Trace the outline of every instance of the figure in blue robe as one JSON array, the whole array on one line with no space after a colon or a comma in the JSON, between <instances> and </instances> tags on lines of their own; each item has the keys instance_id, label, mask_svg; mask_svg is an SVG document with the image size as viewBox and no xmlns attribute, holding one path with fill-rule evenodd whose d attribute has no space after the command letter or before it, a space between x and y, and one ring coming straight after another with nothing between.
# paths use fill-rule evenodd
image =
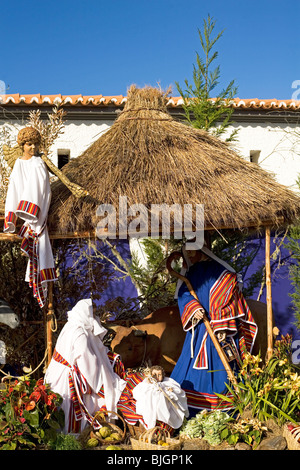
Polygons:
<instances>
[{"instance_id":1,"label":"figure in blue robe","mask_svg":"<svg viewBox=\"0 0 300 470\"><path fill-rule=\"evenodd\" d=\"M231 344L231 350L235 352L236 357L244 358L247 352L251 352L256 335L257 328L247 304L239 288L236 273L227 269L216 260L206 257L204 260L191 265L186 275L192 286L200 302L193 297L185 283L182 284L178 292L178 304L183 328L186 332L186 336L181 354L172 372L171 377L178 382L186 393L190 414L192 416L202 409L210 410L219 409L229 409L229 404L217 396L216 393L229 394L225 383L229 383L225 368L202 320L196 319L199 314L199 309L203 308L217 338L224 339ZM234 371L234 362L230 362L231 367Z\"/></svg>"}]
</instances>

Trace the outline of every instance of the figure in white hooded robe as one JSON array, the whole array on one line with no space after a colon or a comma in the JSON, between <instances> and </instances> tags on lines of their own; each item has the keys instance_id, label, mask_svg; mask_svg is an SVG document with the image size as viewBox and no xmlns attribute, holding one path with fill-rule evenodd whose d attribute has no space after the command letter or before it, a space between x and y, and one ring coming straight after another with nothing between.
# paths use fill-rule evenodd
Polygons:
<instances>
[{"instance_id":1,"label":"figure in white hooded robe","mask_svg":"<svg viewBox=\"0 0 300 470\"><path fill-rule=\"evenodd\" d=\"M41 308L45 305L47 294L47 286L49 281L55 281L57 278L55 270L53 256L47 228L47 219L51 198L49 175L45 164L39 154L39 147L41 140L40 134L35 128L25 127L18 133L18 144L23 150L23 156L16 159L10 176L5 205L4 233L15 233L18 216L24 222L18 235L22 238L21 247L22 252L29 258L25 278L33 290L33 294L36 298Z\"/></svg>"},{"instance_id":2,"label":"figure in white hooded robe","mask_svg":"<svg viewBox=\"0 0 300 470\"><path fill-rule=\"evenodd\" d=\"M108 356L108 348L104 346L102 340L107 331L93 315L93 308L91 299L82 299L68 313L68 320L59 335L52 358L45 374L44 381L55 392L63 398L62 408L65 414L64 433L77 433L84 429L87 424L92 423L94 414L103 407L112 412L117 413L117 403L126 384L114 371L113 366Z\"/></svg>"}]
</instances>

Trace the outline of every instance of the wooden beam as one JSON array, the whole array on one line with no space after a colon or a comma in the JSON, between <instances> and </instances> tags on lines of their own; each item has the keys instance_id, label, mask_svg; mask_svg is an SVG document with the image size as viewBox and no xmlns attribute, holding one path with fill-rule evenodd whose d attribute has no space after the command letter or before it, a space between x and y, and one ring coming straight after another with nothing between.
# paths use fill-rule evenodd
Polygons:
<instances>
[{"instance_id":1,"label":"wooden beam","mask_svg":"<svg viewBox=\"0 0 300 470\"><path fill-rule=\"evenodd\" d=\"M266 359L267 361L271 358L273 351L273 323L272 300L271 275L270 252L270 234L271 232L270 227L266 227L265 232L265 260L266 282L266 292L267 314L267 355Z\"/></svg>"},{"instance_id":2,"label":"wooden beam","mask_svg":"<svg viewBox=\"0 0 300 470\"><path fill-rule=\"evenodd\" d=\"M257 231L261 230L267 226L272 227L270 226L282 227L286 225L287 223L283 217L279 217L276 221L264 221L259 224L256 222L249 221L249 223L246 223L240 228L235 227L234 224L230 225L222 225L216 227L212 225L206 224L204 230L208 231L221 230L238 230L247 229ZM97 238L97 230L78 231L62 233L56 232L49 230L49 238L53 240L56 239L74 239ZM0 241L10 241L12 242L21 241L20 237L17 236L19 235L0 232ZM103 229L105 233L108 238L111 236L116 237L117 239L121 236L126 238L128 236L127 232L121 234L117 229L116 233L110 234L107 229ZM169 231L174 235L175 232L172 229L172 223ZM5 219L0 214L0 230L1 228L1 219ZM181 229L178 233L179 235L183 233ZM150 234L146 236L152 236Z\"/></svg>"},{"instance_id":3,"label":"wooden beam","mask_svg":"<svg viewBox=\"0 0 300 470\"><path fill-rule=\"evenodd\" d=\"M52 356L52 328L54 316L53 299L53 282L49 282L48 285L48 302L46 314L46 338L47 360L47 366L49 366Z\"/></svg>"}]
</instances>

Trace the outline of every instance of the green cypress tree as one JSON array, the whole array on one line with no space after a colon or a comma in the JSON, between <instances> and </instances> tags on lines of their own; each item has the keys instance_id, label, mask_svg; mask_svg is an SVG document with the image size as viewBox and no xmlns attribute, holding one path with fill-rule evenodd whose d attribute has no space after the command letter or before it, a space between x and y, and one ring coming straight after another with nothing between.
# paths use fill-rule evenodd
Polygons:
<instances>
[{"instance_id":1,"label":"green cypress tree","mask_svg":"<svg viewBox=\"0 0 300 470\"><path fill-rule=\"evenodd\" d=\"M299 243L300 237L300 221L299 224L295 225L291 227L288 246L292 252L292 256L293 264L291 264L290 269L289 275L294 291L290 295L292 299L292 304L295 317L295 323L296 327L300 330L300 247Z\"/></svg>"},{"instance_id":2,"label":"green cypress tree","mask_svg":"<svg viewBox=\"0 0 300 470\"><path fill-rule=\"evenodd\" d=\"M204 21L203 33L198 29L199 38L203 52L203 58L197 51L196 56L196 64L193 65L193 83L189 83L187 79L185 81L185 88L181 87L178 82L175 82L178 91L183 99L183 106L185 118L190 125L196 128L205 130L217 136L224 134L231 123L231 117L233 112L233 108L228 106L230 102L236 94L237 90L233 80L223 89L214 96L212 96L220 82L220 67L219 65L211 71L211 67L218 57L218 52L213 50L216 43L221 37L224 31L219 32L215 37L212 37L215 27L216 22L208 15L208 19ZM234 130L225 141L232 141L236 139L237 130Z\"/></svg>"},{"instance_id":3,"label":"green cypress tree","mask_svg":"<svg viewBox=\"0 0 300 470\"><path fill-rule=\"evenodd\" d=\"M295 318L294 325L295 323L296 328L300 330L300 242L299 244L300 236L300 220L290 227L289 233L288 240L285 246L290 250L292 262L289 269L289 276L292 285L294 289L290 295L292 300L292 305ZM297 184L300 189L300 177L298 177Z\"/></svg>"}]
</instances>

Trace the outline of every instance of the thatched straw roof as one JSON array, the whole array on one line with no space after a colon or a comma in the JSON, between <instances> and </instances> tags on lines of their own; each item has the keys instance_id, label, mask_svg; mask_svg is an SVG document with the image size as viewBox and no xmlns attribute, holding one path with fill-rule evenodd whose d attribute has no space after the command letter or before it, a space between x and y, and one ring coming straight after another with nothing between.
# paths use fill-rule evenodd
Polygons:
<instances>
[{"instance_id":1,"label":"thatched straw roof","mask_svg":"<svg viewBox=\"0 0 300 470\"><path fill-rule=\"evenodd\" d=\"M96 141L79 157L70 161L63 169L68 178L88 190L89 196L77 199L59 180L52 185L52 203L49 214L49 227L51 232L61 233L94 230L99 219L96 215L96 207L102 203L113 204L117 209L119 202L119 196L127 196L128 204L142 203L148 206L152 204L204 204L206 226L212 228L229 228L260 227L267 224L276 225L292 221L300 214L300 198L294 193L276 182L275 178L255 164L246 161L241 157L226 143L201 130L197 130L172 118L166 109L167 95L157 89L148 87L141 89L132 86L129 90L125 107L109 130Z\"/></svg>"}]
</instances>

